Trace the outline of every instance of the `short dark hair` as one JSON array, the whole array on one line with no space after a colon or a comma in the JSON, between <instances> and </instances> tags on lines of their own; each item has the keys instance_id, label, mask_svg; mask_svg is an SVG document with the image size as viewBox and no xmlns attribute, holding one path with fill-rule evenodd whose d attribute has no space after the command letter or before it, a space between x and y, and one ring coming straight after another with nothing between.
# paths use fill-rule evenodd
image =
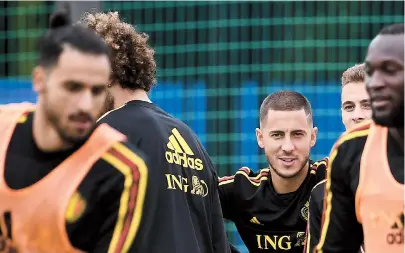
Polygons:
<instances>
[{"instance_id":1,"label":"short dark hair","mask_svg":"<svg viewBox=\"0 0 405 253\"><path fill-rule=\"evenodd\" d=\"M295 111L299 110L304 109L305 113L309 116L312 122L312 111L310 103L307 98L298 92L292 91L279 91L274 93L273 93L266 97L262 103L260 109L260 123L264 122L267 118L268 110L283 111Z\"/></svg>"},{"instance_id":2,"label":"short dark hair","mask_svg":"<svg viewBox=\"0 0 405 253\"><path fill-rule=\"evenodd\" d=\"M363 63L361 64L357 64L349 68L345 71L343 72L341 80L343 86L349 83L356 82L364 82L365 80L365 64Z\"/></svg>"},{"instance_id":3,"label":"short dark hair","mask_svg":"<svg viewBox=\"0 0 405 253\"><path fill-rule=\"evenodd\" d=\"M112 77L112 81L118 83L121 88L132 90L141 89L148 92L156 83L156 62L154 57L155 53L153 49L148 43L149 37L146 33L138 32L133 25L125 22L120 18L118 12L110 12L106 13L100 12L98 13L85 13L81 20L81 23L92 29L104 39L113 51Z\"/></svg>"},{"instance_id":4,"label":"short dark hair","mask_svg":"<svg viewBox=\"0 0 405 253\"><path fill-rule=\"evenodd\" d=\"M40 39L38 43L39 55L39 65L46 67L51 67L57 63L60 56L64 49L64 45L68 45L84 53L96 55L107 55L111 59L110 47L92 30L80 25L71 25L70 12L68 8L63 9L58 11L51 15L48 30Z\"/></svg>"},{"instance_id":5,"label":"short dark hair","mask_svg":"<svg viewBox=\"0 0 405 253\"><path fill-rule=\"evenodd\" d=\"M393 24L385 26L380 30L379 34L382 35L395 35L404 34L404 24L402 23L398 23L400 24Z\"/></svg>"}]
</instances>

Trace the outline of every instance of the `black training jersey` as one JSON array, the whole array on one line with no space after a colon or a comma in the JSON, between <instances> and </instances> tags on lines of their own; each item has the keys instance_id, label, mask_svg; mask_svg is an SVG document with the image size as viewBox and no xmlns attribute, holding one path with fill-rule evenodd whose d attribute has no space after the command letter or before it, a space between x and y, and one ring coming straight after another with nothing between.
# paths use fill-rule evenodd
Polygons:
<instances>
[{"instance_id":1,"label":"black training jersey","mask_svg":"<svg viewBox=\"0 0 405 253\"><path fill-rule=\"evenodd\" d=\"M311 193L309 205L309 211L308 222L307 235L305 249L304 253L309 253L319 241L320 231L322 219L323 207L324 196L325 184L326 180L323 180L317 184L313 189Z\"/></svg>"},{"instance_id":2,"label":"black training jersey","mask_svg":"<svg viewBox=\"0 0 405 253\"><path fill-rule=\"evenodd\" d=\"M149 173L138 151L131 144L118 142L97 161L90 170L72 197L67 210L75 210L66 212L66 231L71 243L74 247L86 252L94 253L107 252L127 252L131 253L146 252L142 250L143 233L147 227L138 224L148 223L145 219L154 220L153 209L149 208L154 202L148 203L154 196L153 183L153 174ZM6 154L5 175L5 180L8 186L13 189L21 189L34 184L43 178L79 148L83 143L78 144L73 148L65 151L45 153L39 149L33 139L32 126L34 112L30 112L21 118L15 129ZM10 225L10 219L6 216L6 223Z\"/></svg>"},{"instance_id":3,"label":"black training jersey","mask_svg":"<svg viewBox=\"0 0 405 253\"><path fill-rule=\"evenodd\" d=\"M310 252L329 253L357 253L359 248L363 241L363 232L362 227L357 220L355 208L355 197L359 181L360 163L363 151L369 132L370 123L365 123L345 134L339 139L332 150L334 154L329 163L329 171L327 179L330 181L330 187L325 187L326 197L330 212L323 212L323 221L328 220L327 224L323 225L320 233L319 242L315 249L310 249ZM388 133L387 150L387 156L392 175L396 180L402 184L404 183L404 154L402 149L392 136Z\"/></svg>"},{"instance_id":4,"label":"black training jersey","mask_svg":"<svg viewBox=\"0 0 405 253\"><path fill-rule=\"evenodd\" d=\"M310 253L318 243L320 235L322 220L323 209L325 188L326 179L319 183L313 188L310 199L309 208L308 224L307 233L306 243L304 253ZM362 253L364 252L363 248L359 248L358 253Z\"/></svg>"},{"instance_id":5,"label":"black training jersey","mask_svg":"<svg viewBox=\"0 0 405 253\"><path fill-rule=\"evenodd\" d=\"M216 171L207 153L193 132L187 125L171 116L154 104L143 101L131 101L123 106L108 113L99 120L100 123L107 123L128 136L130 141L150 157L150 169L156 172L158 184L154 185L158 191L159 196L155 199L157 211L160 215L154 220L153 235L149 240L150 247L144 252L153 253L169 252L184 253L194 253L229 252L229 246L226 237L218 194L217 186L218 182Z\"/></svg>"},{"instance_id":6,"label":"black training jersey","mask_svg":"<svg viewBox=\"0 0 405 253\"><path fill-rule=\"evenodd\" d=\"M304 245L308 214L308 209L310 193L313 187L325 177L325 172L328 160L326 159L316 162L310 161L310 168L307 176L302 184L297 191L285 194L279 194L275 192L271 182L270 168L263 169L256 173L245 166L238 170L234 176L219 178L219 191L223 213L225 218L234 222L241 237L250 252L279 252L302 253Z\"/></svg>"}]
</instances>

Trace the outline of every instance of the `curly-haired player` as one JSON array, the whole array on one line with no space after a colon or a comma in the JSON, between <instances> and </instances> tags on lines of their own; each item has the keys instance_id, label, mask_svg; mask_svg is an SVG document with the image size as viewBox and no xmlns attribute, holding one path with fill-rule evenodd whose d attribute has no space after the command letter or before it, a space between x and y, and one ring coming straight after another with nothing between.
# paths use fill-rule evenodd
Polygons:
<instances>
[{"instance_id":1,"label":"curly-haired player","mask_svg":"<svg viewBox=\"0 0 405 253\"><path fill-rule=\"evenodd\" d=\"M106 111L109 111L122 105L128 101L133 100L141 100L150 101L146 93L150 91L152 87L156 85L156 63L154 57L154 50L148 44L148 34L137 32L132 25L121 21L117 12L110 12L108 13L96 13L94 14L88 13L82 18L82 22L95 31L109 44L113 51L114 56L112 62L112 73L111 80L108 91L109 95L106 104Z\"/></svg>"},{"instance_id":2,"label":"curly-haired player","mask_svg":"<svg viewBox=\"0 0 405 253\"><path fill-rule=\"evenodd\" d=\"M150 253L159 252L194 253L229 252L229 246L227 242L217 188L218 180L214 167L207 153L191 129L181 121L172 117L150 101L147 93L156 83L155 75L156 67L153 49L147 44L148 38L147 34L140 33L131 25L120 20L117 11L107 13L87 13L82 19L82 23L96 31L112 47L114 56L112 77L109 89L111 96L106 109L113 109L100 118L99 123L107 123L127 135L132 143L136 144L139 149L149 155L151 169L161 175L156 178L160 182L154 186L160 195L154 200L159 216L152 221L143 224L148 228L138 235L148 242L147 247L139 248L140 252L146 252Z\"/></svg>"}]
</instances>

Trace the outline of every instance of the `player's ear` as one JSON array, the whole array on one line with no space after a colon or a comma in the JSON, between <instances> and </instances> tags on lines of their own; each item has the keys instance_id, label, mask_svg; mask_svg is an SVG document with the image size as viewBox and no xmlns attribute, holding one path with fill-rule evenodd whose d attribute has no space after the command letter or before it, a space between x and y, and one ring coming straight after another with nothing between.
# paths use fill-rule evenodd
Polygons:
<instances>
[{"instance_id":1,"label":"player's ear","mask_svg":"<svg viewBox=\"0 0 405 253\"><path fill-rule=\"evenodd\" d=\"M33 71L32 74L32 78L33 88L35 92L40 93L45 89L46 77L46 73L45 69L41 66L36 66Z\"/></svg>"},{"instance_id":2,"label":"player's ear","mask_svg":"<svg viewBox=\"0 0 405 253\"><path fill-rule=\"evenodd\" d=\"M317 138L318 129L317 127L313 127L312 129L311 136L311 140L310 145L311 147L315 146Z\"/></svg>"},{"instance_id":3,"label":"player's ear","mask_svg":"<svg viewBox=\"0 0 405 253\"><path fill-rule=\"evenodd\" d=\"M263 137L262 131L258 128L255 129L256 134L257 142L260 148L264 148Z\"/></svg>"}]
</instances>

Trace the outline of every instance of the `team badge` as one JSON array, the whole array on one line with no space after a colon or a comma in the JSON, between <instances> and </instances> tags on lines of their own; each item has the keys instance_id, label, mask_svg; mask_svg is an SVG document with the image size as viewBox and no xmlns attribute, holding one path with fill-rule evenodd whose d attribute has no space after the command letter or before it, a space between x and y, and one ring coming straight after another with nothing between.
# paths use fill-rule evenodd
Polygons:
<instances>
[{"instance_id":1,"label":"team badge","mask_svg":"<svg viewBox=\"0 0 405 253\"><path fill-rule=\"evenodd\" d=\"M307 201L303 207L301 209L301 214L302 218L306 221L308 221L309 204L309 201Z\"/></svg>"}]
</instances>

